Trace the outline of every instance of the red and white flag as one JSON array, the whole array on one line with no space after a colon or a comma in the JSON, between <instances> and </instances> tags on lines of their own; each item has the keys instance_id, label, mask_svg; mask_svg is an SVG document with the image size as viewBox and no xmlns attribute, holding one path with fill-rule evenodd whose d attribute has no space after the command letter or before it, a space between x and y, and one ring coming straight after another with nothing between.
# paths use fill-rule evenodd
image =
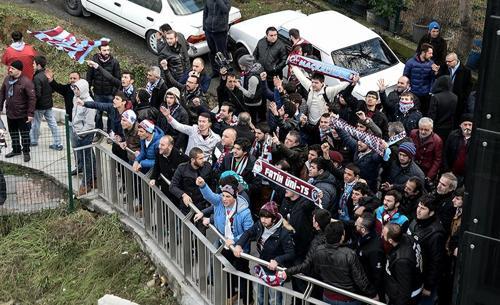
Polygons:
<instances>
[{"instance_id":1,"label":"red and white flag","mask_svg":"<svg viewBox=\"0 0 500 305\"><path fill-rule=\"evenodd\" d=\"M84 62L85 58L93 49L109 42L110 40L106 38L102 38L99 40L80 40L72 33L65 30L62 27L58 26L56 28L44 31L27 31L32 35L39 40L47 43L65 52L73 59L77 61L81 64Z\"/></svg>"}]
</instances>

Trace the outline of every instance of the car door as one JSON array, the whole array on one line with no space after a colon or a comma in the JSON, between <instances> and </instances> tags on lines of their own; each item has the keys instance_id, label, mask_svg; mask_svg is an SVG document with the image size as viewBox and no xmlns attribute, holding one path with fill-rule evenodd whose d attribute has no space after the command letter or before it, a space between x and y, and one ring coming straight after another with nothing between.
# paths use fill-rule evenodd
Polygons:
<instances>
[{"instance_id":1,"label":"car door","mask_svg":"<svg viewBox=\"0 0 500 305\"><path fill-rule=\"evenodd\" d=\"M122 14L123 3L126 0L87 0L85 7L88 11L93 13L105 19L118 25L123 25L121 16Z\"/></svg>"},{"instance_id":2,"label":"car door","mask_svg":"<svg viewBox=\"0 0 500 305\"><path fill-rule=\"evenodd\" d=\"M124 26L130 31L136 34L144 37L147 30L154 27L155 22L159 22L160 12L162 11L163 1L161 0L125 0L123 10L123 20L125 24Z\"/></svg>"}]
</instances>

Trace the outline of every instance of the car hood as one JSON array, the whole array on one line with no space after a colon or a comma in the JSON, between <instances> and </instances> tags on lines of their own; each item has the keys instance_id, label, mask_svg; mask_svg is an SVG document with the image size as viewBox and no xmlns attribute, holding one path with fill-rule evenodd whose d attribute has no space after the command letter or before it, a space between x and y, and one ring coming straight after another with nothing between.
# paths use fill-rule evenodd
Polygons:
<instances>
[{"instance_id":1,"label":"car hood","mask_svg":"<svg viewBox=\"0 0 500 305\"><path fill-rule=\"evenodd\" d=\"M377 83L379 79L384 79L387 87L387 92L393 91L396 85L399 78L403 73L404 68L404 64L399 63L391 67L369 75L364 76L360 79L360 83L354 88L353 93L354 96L359 99L364 99L368 91L378 90Z\"/></svg>"}]
</instances>

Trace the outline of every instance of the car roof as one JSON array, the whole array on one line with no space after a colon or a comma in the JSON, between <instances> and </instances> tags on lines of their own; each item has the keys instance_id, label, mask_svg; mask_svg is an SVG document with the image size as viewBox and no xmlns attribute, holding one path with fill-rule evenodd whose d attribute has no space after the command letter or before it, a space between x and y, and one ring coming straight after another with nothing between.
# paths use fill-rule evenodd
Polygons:
<instances>
[{"instance_id":1,"label":"car roof","mask_svg":"<svg viewBox=\"0 0 500 305\"><path fill-rule=\"evenodd\" d=\"M318 48L327 53L371 39L379 37L376 33L356 21L341 14L335 11L330 10L312 14L301 18L294 19L283 24L282 27L288 30L292 28L299 29L301 37L307 40Z\"/></svg>"}]
</instances>

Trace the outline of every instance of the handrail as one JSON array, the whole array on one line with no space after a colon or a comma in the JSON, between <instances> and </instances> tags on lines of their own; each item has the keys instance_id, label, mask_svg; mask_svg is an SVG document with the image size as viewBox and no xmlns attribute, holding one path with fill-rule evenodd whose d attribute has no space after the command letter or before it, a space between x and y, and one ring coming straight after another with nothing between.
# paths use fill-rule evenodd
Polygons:
<instances>
[{"instance_id":1,"label":"handrail","mask_svg":"<svg viewBox=\"0 0 500 305\"><path fill-rule=\"evenodd\" d=\"M301 274L298 274L293 276L313 284L332 291L339 293L368 304L377 305L386 305L386 304L375 300L368 297L357 294L331 285L320 281L312 277ZM270 262L259 258L247 253L242 252L240 256L241 257L247 260L252 261L258 264L267 266ZM225 238L213 224L209 224L208 227L217 235L221 242L225 243ZM189 206L195 213L203 213L192 203L190 203ZM171 182L162 174L160 176L169 186ZM286 268L278 266L277 269L279 271L286 271ZM234 250L234 245L229 245L230 250Z\"/></svg>"},{"instance_id":2,"label":"handrail","mask_svg":"<svg viewBox=\"0 0 500 305\"><path fill-rule=\"evenodd\" d=\"M89 130L77 133L77 135L81 136L82 135L86 135L96 133L98 133L110 140L114 143L119 145L119 141L118 143L116 140L109 136L109 134L100 129L93 129ZM126 147L125 150L135 155L135 151L131 150L130 148Z\"/></svg>"},{"instance_id":3,"label":"handrail","mask_svg":"<svg viewBox=\"0 0 500 305\"><path fill-rule=\"evenodd\" d=\"M298 274L293 276L309 283L344 295L363 302L372 305L386 305L386 304L375 300L340 288L327 284L316 279L302 274ZM258 264L267 266L269 262L261 259L250 254L242 252L240 257ZM108 134L100 129L94 129L78 133L78 135L85 135L93 133L98 133L110 139L116 143ZM213 224L209 224L209 228L214 232L221 241L225 244L225 239L223 234L219 232ZM131 166L122 160L111 154L108 155L123 165L129 170L132 170ZM192 202L188 206L196 213L202 213ZM162 174L160 174L160 178L164 180L169 185L172 183ZM142 179L146 180L146 176L139 172L133 172L136 174ZM276 270L282 271L286 271L286 268L278 266ZM97 146L93 143L94 147L106 148L101 145ZM232 251L234 248L234 244L229 247ZM308 293L304 294L304 298L308 298ZM129 152L136 153L131 150L127 148Z\"/></svg>"}]
</instances>

